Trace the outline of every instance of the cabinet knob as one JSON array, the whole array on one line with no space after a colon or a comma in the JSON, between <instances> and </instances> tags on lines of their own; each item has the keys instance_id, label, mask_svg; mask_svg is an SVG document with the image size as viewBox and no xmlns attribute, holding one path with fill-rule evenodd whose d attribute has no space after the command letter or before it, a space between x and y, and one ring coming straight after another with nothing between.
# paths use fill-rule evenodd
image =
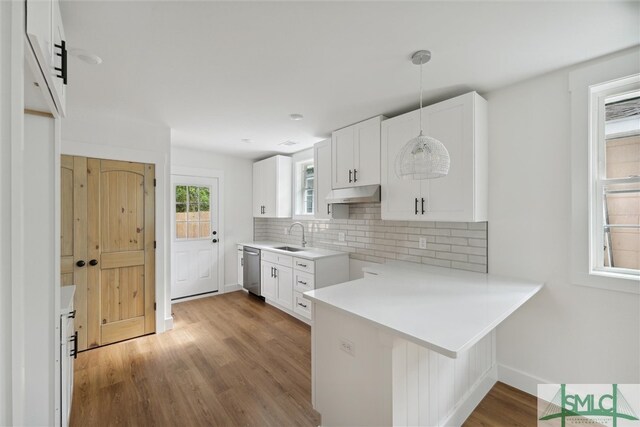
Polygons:
<instances>
[{"instance_id":1,"label":"cabinet knob","mask_svg":"<svg viewBox=\"0 0 640 427\"><path fill-rule=\"evenodd\" d=\"M89 261L89 265L94 266L96 266L98 263L99 262L95 259L93 259Z\"/></svg>"},{"instance_id":2,"label":"cabinet knob","mask_svg":"<svg viewBox=\"0 0 640 427\"><path fill-rule=\"evenodd\" d=\"M80 267L84 267L86 264L84 260L80 260L76 262L76 266Z\"/></svg>"},{"instance_id":3,"label":"cabinet knob","mask_svg":"<svg viewBox=\"0 0 640 427\"><path fill-rule=\"evenodd\" d=\"M214 239L216 238L212 239L212 243L217 243L218 241L218 239Z\"/></svg>"}]
</instances>

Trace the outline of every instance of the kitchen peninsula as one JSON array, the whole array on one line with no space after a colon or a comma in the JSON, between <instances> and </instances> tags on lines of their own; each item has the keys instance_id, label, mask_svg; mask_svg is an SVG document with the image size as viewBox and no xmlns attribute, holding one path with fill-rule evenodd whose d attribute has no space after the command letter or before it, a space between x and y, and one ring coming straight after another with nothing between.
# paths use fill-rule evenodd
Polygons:
<instances>
[{"instance_id":1,"label":"kitchen peninsula","mask_svg":"<svg viewBox=\"0 0 640 427\"><path fill-rule=\"evenodd\" d=\"M305 293L305 297L314 302L315 319L312 328L312 384L314 408L321 413L323 425L460 425L496 381L495 344L495 328L541 289L543 284L483 274L396 262L365 269L365 278Z\"/></svg>"}]
</instances>

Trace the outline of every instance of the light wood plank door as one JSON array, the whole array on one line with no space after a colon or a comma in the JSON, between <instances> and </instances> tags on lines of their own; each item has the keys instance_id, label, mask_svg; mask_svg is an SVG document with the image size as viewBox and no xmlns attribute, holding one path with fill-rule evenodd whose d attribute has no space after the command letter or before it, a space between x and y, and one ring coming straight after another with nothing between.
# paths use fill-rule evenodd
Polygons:
<instances>
[{"instance_id":1,"label":"light wood plank door","mask_svg":"<svg viewBox=\"0 0 640 427\"><path fill-rule=\"evenodd\" d=\"M62 249L61 270L63 285L75 284L79 351L155 332L155 165L78 157L63 156L61 175L61 207L62 211L61 242Z\"/></svg>"},{"instance_id":2,"label":"light wood plank door","mask_svg":"<svg viewBox=\"0 0 640 427\"><path fill-rule=\"evenodd\" d=\"M75 326L78 333L78 349L87 349L87 300L86 296L87 282L86 256L87 250L86 240L87 226L87 159L83 157L61 156L61 278L61 286L76 285L76 290L74 298L74 306L76 311Z\"/></svg>"}]
</instances>

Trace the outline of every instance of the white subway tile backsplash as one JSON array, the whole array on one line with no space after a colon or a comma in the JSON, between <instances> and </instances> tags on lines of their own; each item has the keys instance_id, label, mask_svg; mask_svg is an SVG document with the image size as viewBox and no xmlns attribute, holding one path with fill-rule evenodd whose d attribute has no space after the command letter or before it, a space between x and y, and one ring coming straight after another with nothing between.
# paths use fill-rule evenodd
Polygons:
<instances>
[{"instance_id":1,"label":"white subway tile backsplash","mask_svg":"<svg viewBox=\"0 0 640 427\"><path fill-rule=\"evenodd\" d=\"M352 259L381 263L387 260L398 260L473 271L487 272L487 223L479 223L388 221L380 220L380 204L351 205L349 219L328 221L320 220L300 220L305 226L306 239L310 246L347 252ZM278 241L288 244L299 245L301 240L301 231L295 228L290 235L284 235L284 228L291 225L292 219L276 219L254 218L254 239ZM427 249L419 249L419 241L423 237L427 242ZM345 241L338 241L338 232L345 234Z\"/></svg>"}]
</instances>

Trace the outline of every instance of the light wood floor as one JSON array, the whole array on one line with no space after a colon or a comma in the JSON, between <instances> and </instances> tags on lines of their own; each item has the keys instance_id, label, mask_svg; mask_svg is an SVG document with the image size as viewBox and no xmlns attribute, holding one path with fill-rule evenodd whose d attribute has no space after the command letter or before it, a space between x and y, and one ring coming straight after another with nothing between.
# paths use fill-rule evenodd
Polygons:
<instances>
[{"instance_id":1,"label":"light wood floor","mask_svg":"<svg viewBox=\"0 0 640 427\"><path fill-rule=\"evenodd\" d=\"M164 334L152 335L83 352L76 359L74 394L71 419L71 426L129 425L134 426L191 426L208 425L231 426L318 426L321 416L311 407L310 348L310 327L242 292L223 295L173 305L174 329ZM498 382L466 422L464 426L536 425L535 398Z\"/></svg>"}]
</instances>

